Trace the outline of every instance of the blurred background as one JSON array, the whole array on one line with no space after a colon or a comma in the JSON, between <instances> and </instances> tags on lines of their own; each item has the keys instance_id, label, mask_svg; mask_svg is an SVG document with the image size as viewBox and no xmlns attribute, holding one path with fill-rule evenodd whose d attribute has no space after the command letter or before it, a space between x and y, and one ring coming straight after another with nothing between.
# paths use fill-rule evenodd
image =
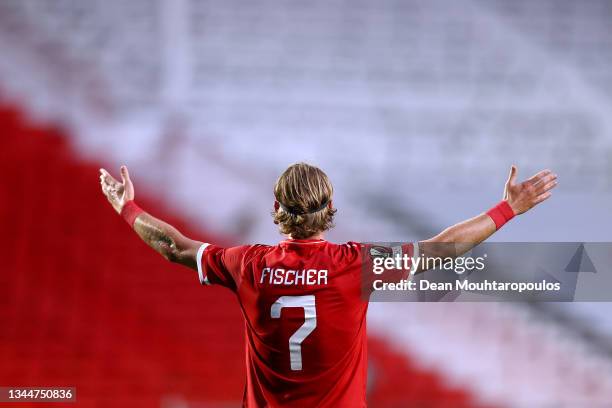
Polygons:
<instances>
[{"instance_id":1,"label":"blurred background","mask_svg":"<svg viewBox=\"0 0 612 408\"><path fill-rule=\"evenodd\" d=\"M222 288L202 288L195 274L169 264L145 246L113 211L99 191L97 168L104 166L116 174L120 163L129 165L141 206L200 240L228 245L256 242L273 243L280 239L270 216L275 178L291 163L305 160L324 168L334 183L337 227L329 234L330 241L407 241L427 238L449 225L484 211L499 200L511 164L516 164L523 179L546 167L560 174L555 197L507 226L493 238L498 241L612 241L612 0L453 0L314 0L306 2L215 0L0 0L0 209L3 267L0 276L0 386L77 386L77 407L239 407L244 383L243 323L235 297ZM368 398L371 407L612 407L612 305L605 303L374 303L368 315L370 360ZM610 266L593 261L599 273L610 273Z\"/></svg>"}]
</instances>

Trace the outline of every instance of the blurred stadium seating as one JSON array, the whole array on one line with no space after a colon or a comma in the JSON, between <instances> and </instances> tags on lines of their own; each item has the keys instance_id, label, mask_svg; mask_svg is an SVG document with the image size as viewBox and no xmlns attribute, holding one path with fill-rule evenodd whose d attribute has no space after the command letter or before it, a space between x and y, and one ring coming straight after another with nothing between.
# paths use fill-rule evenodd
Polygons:
<instances>
[{"instance_id":1,"label":"blurred stadium seating","mask_svg":"<svg viewBox=\"0 0 612 408\"><path fill-rule=\"evenodd\" d=\"M3 131L2 169L12 176L1 179L3 246L7 255L1 282L0 384L16 386L76 386L78 407L239 407L244 379L244 338L239 308L228 290L200 287L195 274L164 261L146 247L112 211L98 191L96 165L76 159L65 141L66 136L61 130L32 125L12 107L0 106L0 127ZM480 407L466 391L448 386L434 372L417 368L401 353L395 353L384 340L373 337L370 342L372 375L370 400L372 406L399 407L411 403L433 408L455 407L464 408ZM138 200L184 230L190 231L183 222L146 197ZM220 238L192 232L203 240L223 242Z\"/></svg>"},{"instance_id":2,"label":"blurred stadium seating","mask_svg":"<svg viewBox=\"0 0 612 408\"><path fill-rule=\"evenodd\" d=\"M96 167L129 163L145 207L203 238L223 242L274 242L278 237L268 217L273 180L288 163L304 159L321 165L335 181L339 225L330 236L336 240L409 240L426 237L443 227L480 211L498 199L509 164L517 163L522 175L550 166L561 176L561 188L554 200L501 231L497 240L612 240L612 13L612 0L368 1L316 0L308 3L174 0L86 1L0 0L0 127L3 170L1 210L5 259L0 295L0 385L77 384L79 406L235 407L243 392L242 331L238 306L227 292L200 288L193 276L157 258L116 218L98 190ZM485 305L475 304L374 304L371 310L371 405L375 407L405 406L410 402L424 407L493 406L524 407L606 407L612 394L612 323L610 304Z\"/></svg>"}]
</instances>

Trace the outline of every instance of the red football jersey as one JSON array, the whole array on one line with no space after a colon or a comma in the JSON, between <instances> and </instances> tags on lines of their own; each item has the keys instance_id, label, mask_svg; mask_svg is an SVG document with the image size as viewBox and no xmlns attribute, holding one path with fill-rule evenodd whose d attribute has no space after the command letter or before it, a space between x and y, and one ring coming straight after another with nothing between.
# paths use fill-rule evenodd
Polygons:
<instances>
[{"instance_id":1,"label":"red football jersey","mask_svg":"<svg viewBox=\"0 0 612 408\"><path fill-rule=\"evenodd\" d=\"M228 248L205 244L198 251L197 262L200 281L204 284L217 284L227 287L236 293L245 320L247 378L243 406L250 407L366 407L367 348L366 343L366 320L368 289L375 276L368 273L362 262L366 245L352 242L340 245L323 240L286 240L274 246L262 245L250 245ZM403 250L412 257L411 246Z\"/></svg>"}]
</instances>

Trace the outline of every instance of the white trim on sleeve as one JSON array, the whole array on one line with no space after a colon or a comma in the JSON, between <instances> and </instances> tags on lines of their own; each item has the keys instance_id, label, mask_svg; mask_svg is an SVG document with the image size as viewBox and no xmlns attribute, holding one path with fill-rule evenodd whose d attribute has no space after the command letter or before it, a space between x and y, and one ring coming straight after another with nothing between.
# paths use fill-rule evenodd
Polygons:
<instances>
[{"instance_id":1,"label":"white trim on sleeve","mask_svg":"<svg viewBox=\"0 0 612 408\"><path fill-rule=\"evenodd\" d=\"M202 262L202 258L204 251L209 245L208 243L203 243L199 248L197 252L196 259L197 268L200 282L203 285L210 285L210 283L206 275L205 277L203 273Z\"/></svg>"}]
</instances>

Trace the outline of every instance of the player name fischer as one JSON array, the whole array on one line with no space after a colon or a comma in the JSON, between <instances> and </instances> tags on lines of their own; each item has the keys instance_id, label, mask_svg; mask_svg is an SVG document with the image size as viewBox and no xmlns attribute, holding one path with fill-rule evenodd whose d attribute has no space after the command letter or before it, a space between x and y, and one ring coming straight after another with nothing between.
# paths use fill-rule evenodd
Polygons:
<instances>
[{"instance_id":1,"label":"player name fischer","mask_svg":"<svg viewBox=\"0 0 612 408\"><path fill-rule=\"evenodd\" d=\"M323 269L319 270L315 269L287 270L280 268L263 268L261 275L260 284L267 283L273 285L327 285L328 270Z\"/></svg>"}]
</instances>

